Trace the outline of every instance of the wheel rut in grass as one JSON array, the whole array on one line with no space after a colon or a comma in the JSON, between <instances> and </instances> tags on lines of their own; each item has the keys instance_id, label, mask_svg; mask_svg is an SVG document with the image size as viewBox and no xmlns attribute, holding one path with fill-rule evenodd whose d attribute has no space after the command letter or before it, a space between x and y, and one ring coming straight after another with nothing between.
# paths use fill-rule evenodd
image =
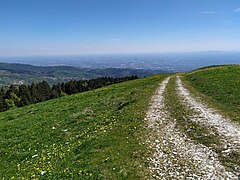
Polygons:
<instances>
[{"instance_id":1,"label":"wheel rut in grass","mask_svg":"<svg viewBox=\"0 0 240 180\"><path fill-rule=\"evenodd\" d=\"M227 138L232 141L232 144L240 145L240 127L229 119L225 118L219 113L215 109L208 107L208 105L198 100L192 96L188 90L184 87L182 82L179 76L177 76L177 82L179 94L183 99L183 102L187 104L189 106L194 110L198 112L198 113L192 120L197 121L206 124L215 128L221 136L229 137Z\"/></svg>"},{"instance_id":2,"label":"wheel rut in grass","mask_svg":"<svg viewBox=\"0 0 240 180\"><path fill-rule=\"evenodd\" d=\"M225 167L218 161L216 153L207 147L201 144L196 144L191 140L183 133L179 129L176 125L176 121L170 114L166 109L165 104L164 94L170 78L166 78L161 84L155 95L153 96L151 105L146 116L146 118L150 132L149 142L152 153L148 159L150 163L149 167L151 174L151 178L158 179L219 179L223 178L228 179L238 179L231 173L226 171Z\"/></svg>"},{"instance_id":3,"label":"wheel rut in grass","mask_svg":"<svg viewBox=\"0 0 240 180\"><path fill-rule=\"evenodd\" d=\"M177 88L178 94L182 102L182 104L186 106L186 108L191 109L193 112L189 118L192 121L197 123L205 127L218 139L219 143L218 144L214 144L210 147L216 150L214 151L217 152L221 161L222 161L224 165L231 169L234 173L234 174L240 178L240 129L238 124L232 121L228 118L224 116L216 110L212 108L197 97L190 93L190 92L183 84L179 76L177 76Z\"/></svg>"}]
</instances>

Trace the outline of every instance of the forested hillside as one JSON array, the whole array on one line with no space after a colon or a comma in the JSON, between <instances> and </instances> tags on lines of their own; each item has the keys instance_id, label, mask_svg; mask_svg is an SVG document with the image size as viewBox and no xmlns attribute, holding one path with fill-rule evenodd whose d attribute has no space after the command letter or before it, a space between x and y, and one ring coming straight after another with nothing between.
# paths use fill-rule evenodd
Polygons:
<instances>
[{"instance_id":1,"label":"forested hillside","mask_svg":"<svg viewBox=\"0 0 240 180\"><path fill-rule=\"evenodd\" d=\"M51 86L45 81L38 83L33 83L30 85L24 85L16 86L12 85L8 88L0 88L0 112L16 107L21 107L27 105L45 101L48 100L64 96L87 91L106 86L130 80L137 79L137 76L128 76L126 77L121 77L117 78L105 77L95 79L87 80L72 80L68 82L64 83L59 83L55 85Z\"/></svg>"}]
</instances>

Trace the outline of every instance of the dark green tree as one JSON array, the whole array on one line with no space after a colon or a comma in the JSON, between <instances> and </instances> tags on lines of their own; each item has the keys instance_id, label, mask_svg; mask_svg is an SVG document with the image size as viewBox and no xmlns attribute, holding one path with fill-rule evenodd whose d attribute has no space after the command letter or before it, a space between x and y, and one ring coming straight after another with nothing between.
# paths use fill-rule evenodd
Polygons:
<instances>
[{"instance_id":1,"label":"dark green tree","mask_svg":"<svg viewBox=\"0 0 240 180\"><path fill-rule=\"evenodd\" d=\"M22 106L29 105L30 104L32 100L30 91L28 87L29 86L24 85L20 85L22 86L19 86L19 96L21 100L20 102L20 106Z\"/></svg>"},{"instance_id":2,"label":"dark green tree","mask_svg":"<svg viewBox=\"0 0 240 180\"><path fill-rule=\"evenodd\" d=\"M50 86L49 85L46 81L42 81L44 82L39 83L35 86L37 86L38 93L40 97L40 101L45 101L51 99L52 95L52 91Z\"/></svg>"},{"instance_id":3,"label":"dark green tree","mask_svg":"<svg viewBox=\"0 0 240 180\"><path fill-rule=\"evenodd\" d=\"M41 98L37 88L36 84L33 82L30 87L31 101L31 103L35 103L40 102L40 100Z\"/></svg>"}]
</instances>

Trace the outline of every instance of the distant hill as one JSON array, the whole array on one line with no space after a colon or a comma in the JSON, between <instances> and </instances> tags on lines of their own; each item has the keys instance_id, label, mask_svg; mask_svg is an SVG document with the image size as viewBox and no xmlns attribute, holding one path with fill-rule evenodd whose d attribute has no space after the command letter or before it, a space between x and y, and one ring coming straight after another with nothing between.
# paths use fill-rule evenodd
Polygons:
<instances>
[{"instance_id":1,"label":"distant hill","mask_svg":"<svg viewBox=\"0 0 240 180\"><path fill-rule=\"evenodd\" d=\"M74 79L78 80L85 79L89 79L106 76L111 77L116 77L131 76L133 75L141 77L148 76L154 74L163 73L167 71L155 70L147 70L137 69L123 68L125 69L115 68L97 69L81 68L66 66L36 66L24 64L16 64L0 63L0 86L12 84L29 84L33 82L38 82L44 80L51 84L55 84L59 82L65 82Z\"/></svg>"}]
</instances>

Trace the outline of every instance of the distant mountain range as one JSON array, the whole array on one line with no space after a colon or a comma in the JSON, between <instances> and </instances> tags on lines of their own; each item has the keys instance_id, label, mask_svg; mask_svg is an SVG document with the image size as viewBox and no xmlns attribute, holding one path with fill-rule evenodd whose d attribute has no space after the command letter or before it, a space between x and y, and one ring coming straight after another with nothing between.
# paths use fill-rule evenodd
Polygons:
<instances>
[{"instance_id":1,"label":"distant mountain range","mask_svg":"<svg viewBox=\"0 0 240 180\"><path fill-rule=\"evenodd\" d=\"M141 77L148 76L153 74L162 73L169 73L169 71L155 70L132 69L130 68L108 68L102 69L100 68L96 69L84 68L65 66L36 66L25 64L20 64L0 63L0 86L3 86L13 84L18 85L25 84L29 84L33 82L38 82L44 80L51 84L55 84L59 82L65 82L74 79L78 80L83 79L90 79L94 78L107 76L108 77L118 77L129 76L133 75Z\"/></svg>"},{"instance_id":2,"label":"distant mountain range","mask_svg":"<svg viewBox=\"0 0 240 180\"><path fill-rule=\"evenodd\" d=\"M71 79L90 79L103 76L116 77L134 75L140 76L141 77L161 73L184 72L199 68L206 66L229 64L240 64L240 52L207 51L200 52L177 53L143 54L126 54L104 55L92 55L70 56L34 56L24 57L4 56L0 56L0 86L12 84L18 84L36 82L44 80L48 81L48 83L53 84L60 82L65 82ZM15 64L8 64L13 63Z\"/></svg>"}]
</instances>

